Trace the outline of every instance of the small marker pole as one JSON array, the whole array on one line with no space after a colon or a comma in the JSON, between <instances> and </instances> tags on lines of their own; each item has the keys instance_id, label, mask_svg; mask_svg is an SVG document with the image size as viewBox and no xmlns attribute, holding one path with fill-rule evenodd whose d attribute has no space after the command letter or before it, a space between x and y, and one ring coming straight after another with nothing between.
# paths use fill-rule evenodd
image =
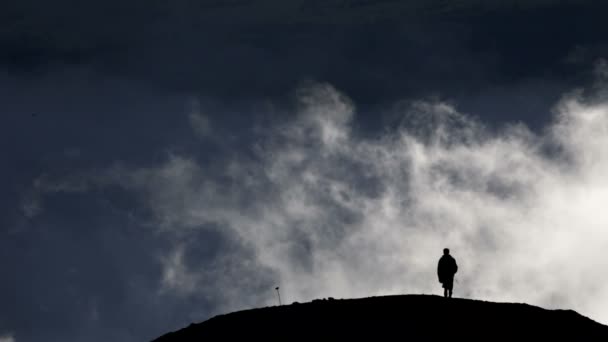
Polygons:
<instances>
[{"instance_id":1,"label":"small marker pole","mask_svg":"<svg viewBox=\"0 0 608 342\"><path fill-rule=\"evenodd\" d=\"M281 303L280 291L279 293L279 287L276 287L275 290L276 290L278 295L279 305L279 306L283 305Z\"/></svg>"}]
</instances>

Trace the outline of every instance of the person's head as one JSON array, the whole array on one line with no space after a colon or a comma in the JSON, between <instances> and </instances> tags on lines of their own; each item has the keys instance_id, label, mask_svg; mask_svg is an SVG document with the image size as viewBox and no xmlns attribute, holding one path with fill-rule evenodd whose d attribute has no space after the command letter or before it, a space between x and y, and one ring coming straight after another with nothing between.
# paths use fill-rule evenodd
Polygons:
<instances>
[{"instance_id":1,"label":"person's head","mask_svg":"<svg viewBox=\"0 0 608 342\"><path fill-rule=\"evenodd\" d=\"M444 255L448 255L450 252L448 248L444 248L443 251Z\"/></svg>"}]
</instances>

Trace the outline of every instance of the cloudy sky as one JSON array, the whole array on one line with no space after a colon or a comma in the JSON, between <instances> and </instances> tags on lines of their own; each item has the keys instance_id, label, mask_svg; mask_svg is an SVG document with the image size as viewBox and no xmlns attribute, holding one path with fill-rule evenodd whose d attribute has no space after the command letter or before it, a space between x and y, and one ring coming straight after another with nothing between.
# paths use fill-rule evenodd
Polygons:
<instances>
[{"instance_id":1,"label":"cloudy sky","mask_svg":"<svg viewBox=\"0 0 608 342\"><path fill-rule=\"evenodd\" d=\"M442 248L450 247L460 266L454 295L485 300L524 302L549 308L570 308L608 325L608 260L604 255L608 241L608 67L608 26L604 24L607 6L591 1L414 1L366 0L284 1L272 0L132 1L19 0L0 4L0 185L0 341L144 341L228 311L277 304L275 286L280 286L283 302L407 293L442 293L434 271Z\"/></svg>"}]
</instances>

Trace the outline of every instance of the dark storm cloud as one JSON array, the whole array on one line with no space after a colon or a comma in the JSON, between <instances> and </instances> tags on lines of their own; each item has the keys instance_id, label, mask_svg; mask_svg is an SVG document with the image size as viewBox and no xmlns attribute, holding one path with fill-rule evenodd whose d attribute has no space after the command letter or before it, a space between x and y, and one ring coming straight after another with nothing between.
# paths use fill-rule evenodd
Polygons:
<instances>
[{"instance_id":1,"label":"dark storm cloud","mask_svg":"<svg viewBox=\"0 0 608 342\"><path fill-rule=\"evenodd\" d=\"M51 3L27 1L4 5L0 27L0 66L8 73L38 79L51 72L49 87L74 81L74 68L86 71L75 78L84 83L100 82L98 78L130 80L132 88L147 87L168 94L200 96L239 107L242 103L281 99L306 80L329 82L357 100L362 111L361 120L368 126L378 126L373 116L363 114L394 100L437 96L457 101L468 113L484 113L489 121L522 120L539 128L548 117L547 109L563 92L589 80L589 65L608 51L604 38L603 7L592 2L562 2L556 7L549 1L493 3L471 1L453 2L340 1L318 2L290 1L251 1L217 2L180 1L168 3L129 1L80 2L63 0Z\"/></svg>"},{"instance_id":2,"label":"dark storm cloud","mask_svg":"<svg viewBox=\"0 0 608 342\"><path fill-rule=\"evenodd\" d=\"M563 82L577 78L577 73L606 50L603 38L601 9L586 2L563 2L556 8L549 2L490 3L470 1L456 2L335 1L315 2L293 1L252 1L218 2L179 1L170 3L109 1L88 3L66 0L52 3L20 2L5 7L0 38L0 62L10 71L44 70L75 65L90 67L103 73L142 80L162 88L195 91L231 99L282 95L304 79L328 81L364 103L413 95L419 96L437 93L436 83L442 84L442 89L467 95L491 84L502 85L540 78L547 82Z\"/></svg>"}]
</instances>

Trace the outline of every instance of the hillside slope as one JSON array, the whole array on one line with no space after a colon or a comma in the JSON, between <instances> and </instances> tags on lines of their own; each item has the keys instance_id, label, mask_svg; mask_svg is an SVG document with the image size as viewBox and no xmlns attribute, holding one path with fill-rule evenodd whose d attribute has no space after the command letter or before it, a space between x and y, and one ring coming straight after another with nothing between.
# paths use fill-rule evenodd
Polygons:
<instances>
[{"instance_id":1,"label":"hillside slope","mask_svg":"<svg viewBox=\"0 0 608 342\"><path fill-rule=\"evenodd\" d=\"M318 300L308 303L279 306L241 311L214 317L206 321L160 337L155 342L203 341L225 339L314 340L339 340L368 338L381 339L421 339L450 338L458 340L553 339L572 339L580 341L602 340L608 342L608 326L602 325L571 310L548 310L524 304L498 303L424 295L403 295L341 300Z\"/></svg>"}]
</instances>

